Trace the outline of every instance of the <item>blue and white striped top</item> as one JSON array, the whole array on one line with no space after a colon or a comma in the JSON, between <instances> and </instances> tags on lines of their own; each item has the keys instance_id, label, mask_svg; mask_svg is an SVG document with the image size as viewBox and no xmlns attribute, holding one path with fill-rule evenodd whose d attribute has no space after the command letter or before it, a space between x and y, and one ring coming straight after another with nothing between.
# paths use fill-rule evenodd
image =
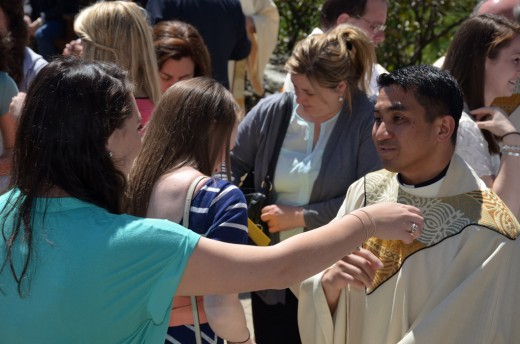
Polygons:
<instances>
[{"instance_id":1,"label":"blue and white striped top","mask_svg":"<svg viewBox=\"0 0 520 344\"><path fill-rule=\"evenodd\" d=\"M190 211L190 217L189 226L191 230L208 238L230 243L246 244L248 239L247 222L247 205L245 199L241 190L229 182L224 180L214 178L210 178L202 188L196 195L192 201Z\"/></svg>"}]
</instances>

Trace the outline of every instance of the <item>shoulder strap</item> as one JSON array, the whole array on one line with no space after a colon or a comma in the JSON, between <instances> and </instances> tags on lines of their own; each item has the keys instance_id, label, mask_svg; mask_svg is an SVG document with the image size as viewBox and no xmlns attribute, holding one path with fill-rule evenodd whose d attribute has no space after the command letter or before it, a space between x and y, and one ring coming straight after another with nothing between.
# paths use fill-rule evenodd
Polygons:
<instances>
[{"instance_id":1,"label":"shoulder strap","mask_svg":"<svg viewBox=\"0 0 520 344\"><path fill-rule=\"evenodd\" d=\"M190 185L186 198L182 225L187 228L189 228L189 216L191 204L192 199L197 186L201 180L206 178L206 176L200 176L195 178ZM201 344L202 342L199 316L198 312L197 301L195 296L190 296L191 303L194 322L194 330L195 334L196 344Z\"/></svg>"},{"instance_id":2,"label":"shoulder strap","mask_svg":"<svg viewBox=\"0 0 520 344\"><path fill-rule=\"evenodd\" d=\"M187 193L184 211L183 217L183 221L182 225L187 228L189 228L189 216L192 199L197 186L200 182L201 180L206 178L206 176L200 176L196 178L195 178L190 185L190 186Z\"/></svg>"},{"instance_id":3,"label":"shoulder strap","mask_svg":"<svg viewBox=\"0 0 520 344\"><path fill-rule=\"evenodd\" d=\"M273 152L272 153L266 176L264 180L265 185L262 185L262 188L267 190L269 193L272 189L272 185L274 178L275 169L281 149L283 142L285 138L292 114L293 110L293 101L292 103L293 93L285 93L287 99L286 104L285 112L279 115L284 116L281 123L275 143Z\"/></svg>"}]
</instances>

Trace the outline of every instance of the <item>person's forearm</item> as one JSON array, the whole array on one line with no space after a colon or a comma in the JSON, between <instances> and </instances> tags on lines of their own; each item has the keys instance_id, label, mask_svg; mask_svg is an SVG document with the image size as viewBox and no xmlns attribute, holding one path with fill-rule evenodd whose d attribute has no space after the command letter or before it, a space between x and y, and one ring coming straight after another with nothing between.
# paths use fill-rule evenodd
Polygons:
<instances>
[{"instance_id":1,"label":"person's forearm","mask_svg":"<svg viewBox=\"0 0 520 344\"><path fill-rule=\"evenodd\" d=\"M306 232L290 238L272 247L259 247L235 245L230 249L228 244L201 239L190 259L181 283L177 291L177 295L226 293L267 289L282 289L315 274L324 268L334 263L366 239L366 234L363 227L354 216L346 216L315 231ZM207 277L212 283L203 280L203 276Z\"/></svg>"},{"instance_id":2,"label":"person's forearm","mask_svg":"<svg viewBox=\"0 0 520 344\"><path fill-rule=\"evenodd\" d=\"M517 218L520 216L520 197L518 196L520 193L520 178L518 174L520 170L520 151L513 150L506 152L502 151L501 163L499 172L493 183L493 187L492 188L510 209ZM520 147L520 135L515 134L504 137L503 146Z\"/></svg>"},{"instance_id":3,"label":"person's forearm","mask_svg":"<svg viewBox=\"0 0 520 344\"><path fill-rule=\"evenodd\" d=\"M244 342L249 336L249 329L248 331L244 310L237 294L225 294L223 295L212 295L204 297L204 306L209 325L218 336L229 342Z\"/></svg>"}]
</instances>

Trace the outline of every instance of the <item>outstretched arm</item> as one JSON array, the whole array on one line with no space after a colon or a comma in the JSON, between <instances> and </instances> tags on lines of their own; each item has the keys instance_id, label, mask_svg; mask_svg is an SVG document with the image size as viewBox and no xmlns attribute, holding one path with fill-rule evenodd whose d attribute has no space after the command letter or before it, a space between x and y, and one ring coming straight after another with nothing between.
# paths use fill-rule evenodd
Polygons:
<instances>
[{"instance_id":1,"label":"outstretched arm","mask_svg":"<svg viewBox=\"0 0 520 344\"><path fill-rule=\"evenodd\" d=\"M336 262L373 234L374 229L364 225L358 218L362 218L366 225L371 221L361 210L352 212L359 217L347 215L324 226L318 231L311 231L297 235L271 247L258 247L227 244L201 238L189 261L177 291L177 295L197 295L235 293L245 291L286 288L320 271ZM417 208L395 203L382 203L364 208L375 220L376 227L375 236L385 239L402 240L408 243L415 237L409 233L410 223L416 223L422 229L424 221ZM419 231L413 235L419 235Z\"/></svg>"}]
</instances>

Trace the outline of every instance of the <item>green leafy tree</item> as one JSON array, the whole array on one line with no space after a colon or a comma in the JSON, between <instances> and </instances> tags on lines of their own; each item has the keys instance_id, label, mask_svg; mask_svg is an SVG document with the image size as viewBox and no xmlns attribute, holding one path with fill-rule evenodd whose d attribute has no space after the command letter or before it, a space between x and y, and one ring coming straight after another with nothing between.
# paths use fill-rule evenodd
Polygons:
<instances>
[{"instance_id":1,"label":"green leafy tree","mask_svg":"<svg viewBox=\"0 0 520 344\"><path fill-rule=\"evenodd\" d=\"M454 33L462 22L468 17L477 1L473 0L389 0L389 5L386 35L385 42L377 48L378 60L389 70L408 65L424 63L433 63L436 59L444 54ZM279 43L275 54L285 56L289 55L297 41L307 36L313 28L319 25L319 17L323 0L275 0L280 13L280 22Z\"/></svg>"},{"instance_id":2,"label":"green leafy tree","mask_svg":"<svg viewBox=\"0 0 520 344\"><path fill-rule=\"evenodd\" d=\"M323 0L277 0L275 2L278 8L280 16L279 39L275 54L286 56L289 55L297 42L308 35L315 27L319 26L319 17Z\"/></svg>"},{"instance_id":3,"label":"green leafy tree","mask_svg":"<svg viewBox=\"0 0 520 344\"><path fill-rule=\"evenodd\" d=\"M445 54L452 37L460 25L470 14L476 4L475 0L420 0L416 1L390 1L389 6L385 41L377 49L378 60L389 70L404 66L424 63L431 64L439 57Z\"/></svg>"}]
</instances>

